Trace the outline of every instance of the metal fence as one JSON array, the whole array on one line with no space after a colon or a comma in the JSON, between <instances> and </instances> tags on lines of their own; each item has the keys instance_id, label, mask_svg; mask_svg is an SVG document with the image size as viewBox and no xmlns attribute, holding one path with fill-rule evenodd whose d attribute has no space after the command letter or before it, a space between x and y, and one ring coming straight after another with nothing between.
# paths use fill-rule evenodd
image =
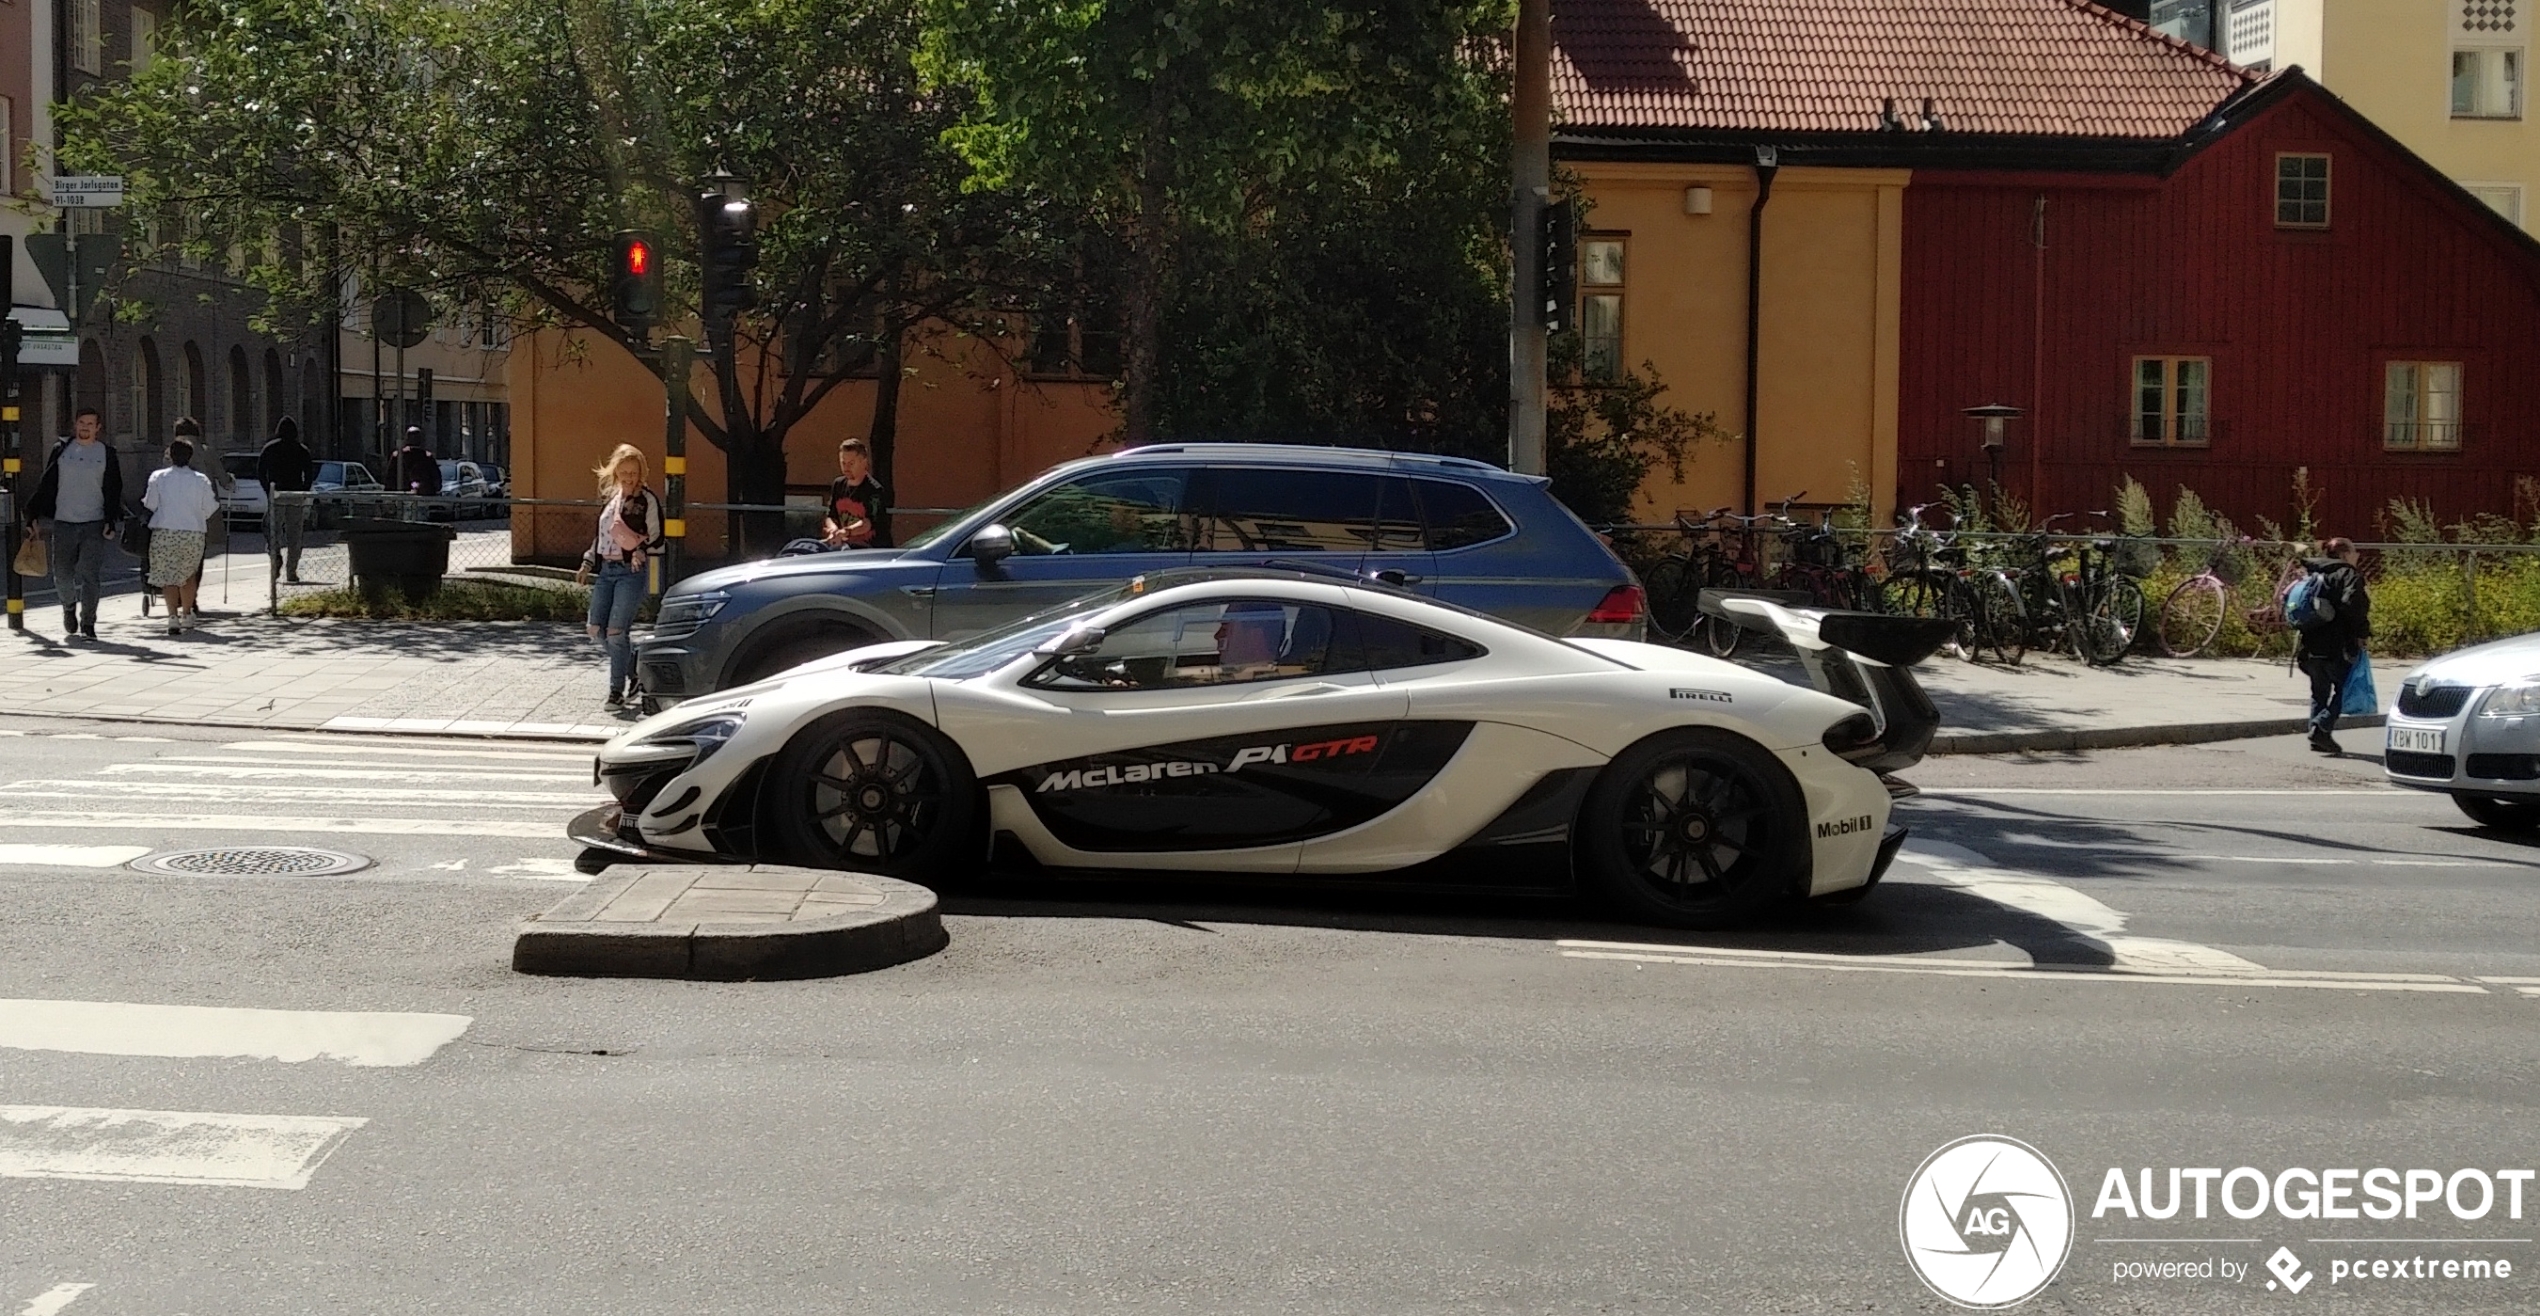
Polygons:
<instances>
[{"instance_id":1,"label":"metal fence","mask_svg":"<svg viewBox=\"0 0 2540 1316\"><path fill-rule=\"evenodd\" d=\"M258 600L271 612L289 611L293 600L317 600L331 592L358 590L350 538L392 523L434 528L447 542L443 583L565 591L580 597L574 567L593 536L603 500L433 496L364 491L273 494L264 516L231 516L228 548L232 555L262 552L267 560ZM728 541L724 518L738 513L780 516L786 540L818 538L824 513L820 506L690 503L685 510L689 541L718 547ZM654 593L671 583L670 569L682 576L720 564L722 558L698 555L692 548L672 562L656 562ZM956 509L894 508L894 530L909 535ZM373 588L397 588L394 578L370 582ZM290 552L296 524L298 553Z\"/></svg>"}]
</instances>

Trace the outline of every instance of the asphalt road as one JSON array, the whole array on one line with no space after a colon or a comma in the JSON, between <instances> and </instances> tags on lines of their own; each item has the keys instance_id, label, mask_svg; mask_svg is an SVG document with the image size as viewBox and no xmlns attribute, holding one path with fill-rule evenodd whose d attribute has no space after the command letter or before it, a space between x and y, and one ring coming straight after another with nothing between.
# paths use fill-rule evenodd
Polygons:
<instances>
[{"instance_id":1,"label":"asphalt road","mask_svg":"<svg viewBox=\"0 0 2540 1316\"><path fill-rule=\"evenodd\" d=\"M560 823L591 791L574 754L556 747L285 736L10 719L0 736L0 1042L0 1094L0 1164L63 1152L62 1112L183 1112L195 1136L318 1129L303 1188L37 1177L0 1179L0 1313L668 1312L1770 1312L1954 1310L1918 1282L1899 1243L1899 1200L1926 1155L1972 1133L2024 1139L2060 1169L2080 1221L2061 1275L2023 1312L2524 1311L2540 1308L2540 1185L2470 1221L2429 1202L2413 1221L2092 1217L2110 1167L2486 1169L2540 1166L2535 1134L2540 847L2472 829L2445 799L2385 789L2368 757L2315 760L2295 740L2050 758L1935 761L1914 772L1916 845L1871 900L1707 938L1614 924L1575 907L1222 894L1191 885L1049 893L1000 888L950 901L951 948L921 963L841 981L727 985L522 979L506 969L512 924L570 889ZM188 1030L77 1025L72 1043L28 1035L29 1000L306 1011L283 1031L370 1011L339 1058L186 1057ZM115 865L145 851L212 845L317 844L377 860L334 879L152 877ZM2331 1280L2332 1260L2506 1258L2511 1279ZM2118 1280L2121 1262L2212 1262L2216 1277ZM2301 1293L2265 1289L2275 1248L2295 1253ZM391 1051L442 1016L456 1040Z\"/></svg>"}]
</instances>

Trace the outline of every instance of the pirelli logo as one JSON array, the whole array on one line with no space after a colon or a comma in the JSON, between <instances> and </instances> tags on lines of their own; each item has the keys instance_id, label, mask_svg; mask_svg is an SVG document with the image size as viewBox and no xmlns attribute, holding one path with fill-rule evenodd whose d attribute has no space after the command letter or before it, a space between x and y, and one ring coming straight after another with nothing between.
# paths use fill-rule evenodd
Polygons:
<instances>
[{"instance_id":1,"label":"pirelli logo","mask_svg":"<svg viewBox=\"0 0 2540 1316\"><path fill-rule=\"evenodd\" d=\"M1734 696L1727 692L1695 688L1672 688L1669 693L1672 700L1692 700L1723 703L1734 703Z\"/></svg>"}]
</instances>

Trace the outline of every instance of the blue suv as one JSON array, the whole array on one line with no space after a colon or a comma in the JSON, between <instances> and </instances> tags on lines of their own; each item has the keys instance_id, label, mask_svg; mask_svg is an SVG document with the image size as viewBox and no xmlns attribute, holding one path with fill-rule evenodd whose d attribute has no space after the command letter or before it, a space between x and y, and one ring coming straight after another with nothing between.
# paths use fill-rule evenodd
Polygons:
<instances>
[{"instance_id":1,"label":"blue suv","mask_svg":"<svg viewBox=\"0 0 2540 1316\"><path fill-rule=\"evenodd\" d=\"M1644 622L1641 588L1603 541L1549 494L1546 481L1460 458L1285 445L1168 443L1072 462L914 537L897 550L855 550L751 562L702 573L669 589L650 633L638 633L638 668L648 708L739 685L845 649L889 640L956 640L1157 569L1197 565L1310 564L1381 576L1418 592L1560 635L1640 639Z\"/></svg>"}]
</instances>

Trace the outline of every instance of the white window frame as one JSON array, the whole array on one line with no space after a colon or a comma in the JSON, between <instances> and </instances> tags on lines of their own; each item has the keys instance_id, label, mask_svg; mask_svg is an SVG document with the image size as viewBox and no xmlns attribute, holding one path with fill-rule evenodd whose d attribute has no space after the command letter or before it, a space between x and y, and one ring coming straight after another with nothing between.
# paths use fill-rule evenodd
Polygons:
<instances>
[{"instance_id":1,"label":"white window frame","mask_svg":"<svg viewBox=\"0 0 2540 1316\"><path fill-rule=\"evenodd\" d=\"M103 41L102 0L70 0L66 7L69 30L67 34L72 67L80 73L96 76L103 74Z\"/></svg>"},{"instance_id":2,"label":"white window frame","mask_svg":"<svg viewBox=\"0 0 2540 1316\"><path fill-rule=\"evenodd\" d=\"M0 95L0 196L13 196L17 190L14 168L17 151L14 117L14 100L8 96Z\"/></svg>"},{"instance_id":3,"label":"white window frame","mask_svg":"<svg viewBox=\"0 0 2540 1316\"><path fill-rule=\"evenodd\" d=\"M2465 391L2465 368L2461 361L2394 359L2384 363L2384 405L2383 448L2390 452L2456 452L2461 449L2463 424L2461 414ZM2433 387L2438 371L2448 372L2448 407L2436 401L2447 392Z\"/></svg>"},{"instance_id":4,"label":"white window frame","mask_svg":"<svg viewBox=\"0 0 2540 1316\"><path fill-rule=\"evenodd\" d=\"M2524 214L2524 188L2520 183L2464 181L2461 186L2484 204L2518 226L2522 225Z\"/></svg>"},{"instance_id":5,"label":"white window frame","mask_svg":"<svg viewBox=\"0 0 2540 1316\"><path fill-rule=\"evenodd\" d=\"M2528 76L2528 56L2525 46L2513 45L2460 43L2451 47L2452 71L2446 85L2447 111L2454 120L2520 120L2523 116L2524 84ZM2460 69L2464 59L2472 62L2471 104L2464 108L2460 96Z\"/></svg>"},{"instance_id":6,"label":"white window frame","mask_svg":"<svg viewBox=\"0 0 2540 1316\"><path fill-rule=\"evenodd\" d=\"M128 64L131 73L138 74L149 68L155 59L157 36L158 14L136 5L129 9L128 52Z\"/></svg>"},{"instance_id":7,"label":"white window frame","mask_svg":"<svg viewBox=\"0 0 2540 1316\"><path fill-rule=\"evenodd\" d=\"M1581 376L1589 382L1608 383L1620 381L1628 369L1624 350L1626 293L1630 265L1628 233L1583 233L1578 240L1578 324L1581 337ZM1615 251L1613 278L1591 277L1590 248L1610 247ZM1592 316L1610 320L1602 332L1590 333Z\"/></svg>"}]
</instances>

